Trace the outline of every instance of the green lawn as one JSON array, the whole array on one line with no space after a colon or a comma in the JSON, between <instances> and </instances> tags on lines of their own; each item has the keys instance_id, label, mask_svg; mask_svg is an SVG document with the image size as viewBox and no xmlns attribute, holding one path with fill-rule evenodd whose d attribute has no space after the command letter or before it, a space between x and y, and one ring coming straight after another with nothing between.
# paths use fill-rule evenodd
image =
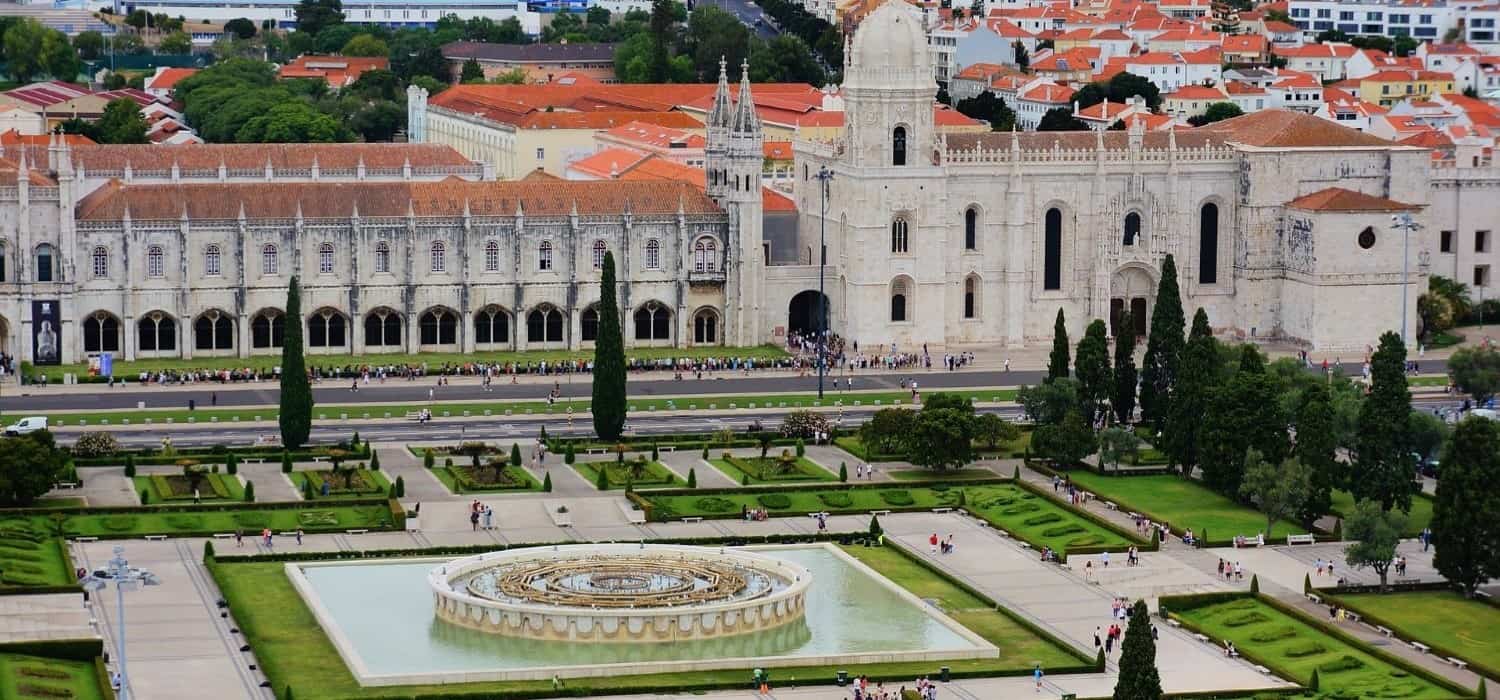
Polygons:
<instances>
[{"instance_id":1,"label":"green lawn","mask_svg":"<svg viewBox=\"0 0 1500 700\"><path fill-rule=\"evenodd\" d=\"M1237 535L1253 536L1265 530L1265 517L1256 510L1233 501L1195 482L1173 475L1121 476L1105 476L1089 471L1078 470L1067 473L1074 483L1104 499L1117 503L1122 510L1139 512L1158 522L1166 521L1178 532L1189 528L1201 539L1206 529L1211 541L1226 541ZM1288 534L1306 533L1306 529L1288 521L1279 521L1269 536L1274 539L1284 538Z\"/></svg>"},{"instance_id":2,"label":"green lawn","mask_svg":"<svg viewBox=\"0 0 1500 700\"><path fill-rule=\"evenodd\" d=\"M1044 546L1065 554L1070 549L1102 547L1115 548L1122 552L1133 544L1147 544L1144 540L1136 541L1122 533L1079 516L1061 504L1014 485L965 486L967 510L1040 550Z\"/></svg>"},{"instance_id":3,"label":"green lawn","mask_svg":"<svg viewBox=\"0 0 1500 700\"><path fill-rule=\"evenodd\" d=\"M629 472L628 463L618 463L614 460L574 463L571 467L590 484L597 486L599 470L604 468L607 480L607 489L624 489L629 483L634 489L647 488L662 488L682 485L683 481L664 465L659 462L649 461L645 464L643 473L639 477L635 477Z\"/></svg>"},{"instance_id":4,"label":"green lawn","mask_svg":"<svg viewBox=\"0 0 1500 700\"><path fill-rule=\"evenodd\" d=\"M1424 495L1413 494L1412 507L1408 514L1402 533L1404 537L1415 537L1431 524L1433 513L1433 499ZM1334 512L1340 514L1352 513L1355 506L1354 498L1348 491L1335 490L1332 495L1331 503Z\"/></svg>"},{"instance_id":5,"label":"green lawn","mask_svg":"<svg viewBox=\"0 0 1500 700\"><path fill-rule=\"evenodd\" d=\"M944 470L940 471L923 469L908 469L892 470L883 472L895 481L932 481L941 482L959 480L995 478L1001 475L992 470L979 468L968 468L966 469Z\"/></svg>"},{"instance_id":6,"label":"green lawn","mask_svg":"<svg viewBox=\"0 0 1500 700\"><path fill-rule=\"evenodd\" d=\"M904 488L819 489L812 487L802 490L758 494L753 491L707 495L642 495L653 507L653 518L667 520L683 517L738 517L742 510L765 508L774 516L804 514L818 512L851 512L858 513L896 508L958 507L963 505L960 489L940 486Z\"/></svg>"},{"instance_id":7,"label":"green lawn","mask_svg":"<svg viewBox=\"0 0 1500 700\"><path fill-rule=\"evenodd\" d=\"M300 508L280 508L219 510L207 507L186 512L165 512L149 510L126 513L94 514L61 514L63 534L68 537L88 536L105 537L140 536L150 534L189 534L257 530L268 527L279 532L302 528L306 530L373 529L392 527L392 515L387 505L310 505ZM35 531L50 532L53 525L49 516L26 516ZM4 523L22 519L18 517L0 521Z\"/></svg>"},{"instance_id":8,"label":"green lawn","mask_svg":"<svg viewBox=\"0 0 1500 700\"><path fill-rule=\"evenodd\" d=\"M984 444L974 443L975 455L993 458L1023 458L1031 441L1032 431L1025 430L1014 440L997 444L993 450ZM861 460L872 462L907 461L907 456L902 454L870 453L857 433L835 438L835 445ZM1005 390L1000 392L992 391L950 392L968 396L977 402L981 400L992 400L996 394L1003 394L1001 401L1014 401L1015 391Z\"/></svg>"},{"instance_id":9,"label":"green lawn","mask_svg":"<svg viewBox=\"0 0 1500 700\"><path fill-rule=\"evenodd\" d=\"M75 583L74 573L65 554L65 544L53 535L48 523L29 517L6 517L0 512L0 593L12 587L59 586Z\"/></svg>"},{"instance_id":10,"label":"green lawn","mask_svg":"<svg viewBox=\"0 0 1500 700\"><path fill-rule=\"evenodd\" d=\"M488 467L481 467L480 481L467 476L465 471L473 469L457 461L454 467L437 466L429 471L454 494L471 493L533 491L540 490L541 484L521 467L505 465L503 473L508 480L506 485L497 485L481 480L491 478Z\"/></svg>"},{"instance_id":11,"label":"green lawn","mask_svg":"<svg viewBox=\"0 0 1500 700\"><path fill-rule=\"evenodd\" d=\"M169 474L139 475L132 478L133 486L138 496L143 492L149 493L149 505L194 505L194 497L186 478L180 473ZM226 502L244 501L243 485L235 475L207 473L198 487L199 500L204 504L222 504Z\"/></svg>"},{"instance_id":12,"label":"green lawn","mask_svg":"<svg viewBox=\"0 0 1500 700\"><path fill-rule=\"evenodd\" d=\"M1333 697L1426 699L1455 697L1453 693L1427 680L1417 677L1358 648L1326 634L1298 618L1286 614L1254 598L1245 597L1171 614L1221 645L1225 639L1232 640L1241 654L1300 684L1308 684L1315 669L1318 673L1321 692Z\"/></svg>"},{"instance_id":13,"label":"green lawn","mask_svg":"<svg viewBox=\"0 0 1500 700\"><path fill-rule=\"evenodd\" d=\"M1450 655L1494 669L1500 668L1500 608L1478 601L1466 599L1452 591L1424 591L1382 594L1340 595L1337 600L1355 611L1377 617L1402 637L1423 642L1443 651L1443 655Z\"/></svg>"},{"instance_id":14,"label":"green lawn","mask_svg":"<svg viewBox=\"0 0 1500 700\"><path fill-rule=\"evenodd\" d=\"M742 484L781 484L802 482L837 481L837 476L806 457L795 457L794 468L771 476L771 465L777 458L776 453L768 453L768 457L763 459L758 457L734 457L733 462L722 459L711 459L710 463L733 480ZM749 473L737 465L744 465L752 470L760 469L759 473ZM772 478L762 478L763 474Z\"/></svg>"},{"instance_id":15,"label":"green lawn","mask_svg":"<svg viewBox=\"0 0 1500 700\"><path fill-rule=\"evenodd\" d=\"M292 685L299 700L362 698L408 698L425 694L531 692L541 696L552 690L551 680L380 687L359 687L330 642L286 577L282 563L215 563L210 568L248 642L254 646L261 667L277 690ZM988 674L1021 673L1039 663L1045 668L1077 667L1086 663L1065 649L1040 637L897 552L878 548L850 547L845 550L923 598L935 599L951 616L1001 647L1001 658L942 662L955 672ZM702 686L743 687L749 669L728 668L693 672L568 679L564 684L574 692L591 691L601 694L629 693L640 689L658 693L662 687ZM775 678L823 679L829 683L838 671L904 680L934 673L933 661L866 665L855 663L816 667L777 668Z\"/></svg>"},{"instance_id":16,"label":"green lawn","mask_svg":"<svg viewBox=\"0 0 1500 700\"><path fill-rule=\"evenodd\" d=\"M8 653L0 653L0 698L20 700L101 700L114 697L113 693L101 685L94 663Z\"/></svg>"},{"instance_id":17,"label":"green lawn","mask_svg":"<svg viewBox=\"0 0 1500 700\"><path fill-rule=\"evenodd\" d=\"M294 471L288 475L293 485L299 493L304 493L304 482L310 482L313 496L311 500L322 501L340 499L378 498L388 495L391 484L389 480L380 470L358 469L347 475L352 481L352 488L346 487L344 475L335 474L332 470L320 470ZM329 485L329 493L326 497L322 493L322 486L325 482Z\"/></svg>"},{"instance_id":18,"label":"green lawn","mask_svg":"<svg viewBox=\"0 0 1500 700\"><path fill-rule=\"evenodd\" d=\"M1448 376L1444 375L1423 375L1415 377L1408 377L1407 381L1408 387L1443 387L1447 386L1450 380Z\"/></svg>"}]
</instances>

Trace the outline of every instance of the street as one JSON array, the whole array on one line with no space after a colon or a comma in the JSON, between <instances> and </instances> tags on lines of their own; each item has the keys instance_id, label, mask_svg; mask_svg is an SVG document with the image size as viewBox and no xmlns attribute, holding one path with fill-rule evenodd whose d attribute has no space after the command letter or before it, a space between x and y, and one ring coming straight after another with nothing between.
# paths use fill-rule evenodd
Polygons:
<instances>
[{"instance_id":1,"label":"street","mask_svg":"<svg viewBox=\"0 0 1500 700\"><path fill-rule=\"evenodd\" d=\"M750 0L701 0L701 1L718 7L736 16L743 23L763 39L770 39L775 37L780 33L771 26L772 19L764 14L761 9ZM756 20L761 20L761 24L756 24Z\"/></svg>"}]
</instances>

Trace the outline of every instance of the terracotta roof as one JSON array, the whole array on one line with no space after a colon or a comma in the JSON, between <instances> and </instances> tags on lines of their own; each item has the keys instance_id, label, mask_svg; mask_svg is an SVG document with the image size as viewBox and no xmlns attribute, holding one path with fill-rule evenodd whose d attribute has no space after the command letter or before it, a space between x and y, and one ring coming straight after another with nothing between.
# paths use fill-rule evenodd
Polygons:
<instances>
[{"instance_id":1,"label":"terracotta roof","mask_svg":"<svg viewBox=\"0 0 1500 700\"><path fill-rule=\"evenodd\" d=\"M185 212L193 219L235 219L243 208L247 218L295 218L299 211L305 218L349 218L357 208L361 217L405 217L410 211L418 216L460 216L466 207L475 216L512 216L519 210L527 216L567 216L576 208L580 215L649 214L699 213L719 212L717 205L694 186L677 182L634 182L539 180L476 182L452 178L439 182L165 184L126 185L116 180L88 195L78 204L78 220L110 221L123 219L127 211L134 220L175 220Z\"/></svg>"},{"instance_id":2,"label":"terracotta roof","mask_svg":"<svg viewBox=\"0 0 1500 700\"><path fill-rule=\"evenodd\" d=\"M533 112L515 125L525 129L584 129L589 130L610 129L632 123L653 125L678 129L702 128L702 123L688 114L681 112L600 111L596 112Z\"/></svg>"},{"instance_id":3,"label":"terracotta roof","mask_svg":"<svg viewBox=\"0 0 1500 700\"><path fill-rule=\"evenodd\" d=\"M313 55L302 55L279 69L278 77L284 79L293 79L297 78L314 79L321 78L327 81L331 87L338 88L349 85L364 73L370 70L389 68L389 59L384 57L356 57Z\"/></svg>"},{"instance_id":4,"label":"terracotta roof","mask_svg":"<svg viewBox=\"0 0 1500 700\"><path fill-rule=\"evenodd\" d=\"M1402 145L1414 146L1428 148L1437 148L1452 147L1455 143L1447 134L1437 130L1431 130L1417 133L1399 140Z\"/></svg>"},{"instance_id":5,"label":"terracotta roof","mask_svg":"<svg viewBox=\"0 0 1500 700\"><path fill-rule=\"evenodd\" d=\"M1199 85L1184 85L1175 91L1163 96L1168 99L1193 100L1223 100L1227 99L1226 93L1218 88Z\"/></svg>"},{"instance_id":6,"label":"terracotta roof","mask_svg":"<svg viewBox=\"0 0 1500 700\"><path fill-rule=\"evenodd\" d=\"M624 148L605 148L569 164L568 169L588 174L600 178L608 178L617 176L649 158L653 155Z\"/></svg>"},{"instance_id":7,"label":"terracotta roof","mask_svg":"<svg viewBox=\"0 0 1500 700\"><path fill-rule=\"evenodd\" d=\"M11 129L0 134L0 145L22 145L48 147L52 134L25 135ZM87 136L80 134L61 134L63 140L70 146L93 145L97 143Z\"/></svg>"},{"instance_id":8,"label":"terracotta roof","mask_svg":"<svg viewBox=\"0 0 1500 700\"><path fill-rule=\"evenodd\" d=\"M1250 146L1276 148L1368 147L1393 146L1392 142L1304 113L1280 109L1265 109L1207 125L1194 130L1222 136L1225 140Z\"/></svg>"},{"instance_id":9,"label":"terracotta roof","mask_svg":"<svg viewBox=\"0 0 1500 700\"><path fill-rule=\"evenodd\" d=\"M1221 44L1223 52L1246 53L1252 52L1261 53L1267 49L1268 43L1265 35L1244 34L1240 35L1225 35Z\"/></svg>"},{"instance_id":10,"label":"terracotta roof","mask_svg":"<svg viewBox=\"0 0 1500 700\"><path fill-rule=\"evenodd\" d=\"M74 162L87 171L123 171L127 162L134 171L170 170L174 163L182 170L216 170L222 164L229 169L263 169L268 162L277 170L310 168L315 159L321 169L356 169L361 159L369 169L398 169L408 162L414 167L471 166L471 162L449 146L434 144L402 144L353 143L349 144L201 144L164 147L149 145L90 145L71 148Z\"/></svg>"},{"instance_id":11,"label":"terracotta roof","mask_svg":"<svg viewBox=\"0 0 1500 700\"><path fill-rule=\"evenodd\" d=\"M37 107L48 107L78 97L91 94L87 88L60 81L55 80L41 83L33 83L6 91L2 94L11 99Z\"/></svg>"},{"instance_id":12,"label":"terracotta roof","mask_svg":"<svg viewBox=\"0 0 1500 700\"><path fill-rule=\"evenodd\" d=\"M1354 46L1346 44L1328 44L1307 44L1299 46L1287 47L1279 46L1273 48L1273 53L1287 58L1341 58L1346 59L1353 56L1357 50Z\"/></svg>"},{"instance_id":13,"label":"terracotta roof","mask_svg":"<svg viewBox=\"0 0 1500 700\"><path fill-rule=\"evenodd\" d=\"M1289 23L1277 20L1268 20L1263 22L1263 26L1268 33L1277 34L1288 34L1301 32L1296 26Z\"/></svg>"},{"instance_id":14,"label":"terracotta roof","mask_svg":"<svg viewBox=\"0 0 1500 700\"><path fill-rule=\"evenodd\" d=\"M479 113L498 120L505 114L521 115L550 108L583 111L615 110L666 111L712 96L717 85L710 83L669 84L562 84L554 82L540 85L499 85L489 84L455 85L430 98L429 105L446 108L465 113ZM808 101L821 99L821 91L806 83L765 83L753 85L753 94L757 104L772 96ZM738 95L738 85L731 84L731 95Z\"/></svg>"},{"instance_id":15,"label":"terracotta roof","mask_svg":"<svg viewBox=\"0 0 1500 700\"><path fill-rule=\"evenodd\" d=\"M1018 99L1054 104L1067 103L1076 92L1071 88L1053 84L1040 84L1021 94Z\"/></svg>"},{"instance_id":16,"label":"terracotta roof","mask_svg":"<svg viewBox=\"0 0 1500 700\"><path fill-rule=\"evenodd\" d=\"M1332 187L1299 197L1287 203L1286 207L1310 211L1408 211L1420 208L1416 205L1408 204L1337 187Z\"/></svg>"},{"instance_id":17,"label":"terracotta roof","mask_svg":"<svg viewBox=\"0 0 1500 700\"><path fill-rule=\"evenodd\" d=\"M1391 69L1379 71L1373 74L1360 78L1361 81L1384 82L1440 81L1452 81L1454 76L1450 73L1422 70Z\"/></svg>"},{"instance_id":18,"label":"terracotta roof","mask_svg":"<svg viewBox=\"0 0 1500 700\"><path fill-rule=\"evenodd\" d=\"M1232 96L1237 95L1261 95L1266 94L1266 90L1262 88L1244 82L1231 80L1224 83L1224 87L1227 93Z\"/></svg>"},{"instance_id":19,"label":"terracotta roof","mask_svg":"<svg viewBox=\"0 0 1500 700\"><path fill-rule=\"evenodd\" d=\"M604 134L621 140L661 148L674 148L701 149L706 145L706 139L697 133L638 121L633 121L624 125L609 130Z\"/></svg>"},{"instance_id":20,"label":"terracotta roof","mask_svg":"<svg viewBox=\"0 0 1500 700\"><path fill-rule=\"evenodd\" d=\"M779 160L784 161L793 159L793 150L791 141L763 141L763 157L769 160Z\"/></svg>"},{"instance_id":21,"label":"terracotta roof","mask_svg":"<svg viewBox=\"0 0 1500 700\"><path fill-rule=\"evenodd\" d=\"M178 82L198 72L197 68L166 68L145 82L146 89L153 89L172 90Z\"/></svg>"}]
</instances>

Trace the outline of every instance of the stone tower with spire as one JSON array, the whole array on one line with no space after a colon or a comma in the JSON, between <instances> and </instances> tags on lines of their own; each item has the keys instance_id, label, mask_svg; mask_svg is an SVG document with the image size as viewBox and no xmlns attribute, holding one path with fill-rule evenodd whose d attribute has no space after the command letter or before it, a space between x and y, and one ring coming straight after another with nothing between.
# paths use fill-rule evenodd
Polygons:
<instances>
[{"instance_id":1,"label":"stone tower with spire","mask_svg":"<svg viewBox=\"0 0 1500 700\"><path fill-rule=\"evenodd\" d=\"M766 256L763 249L762 185L761 180L764 158L762 125L755 110L747 63L743 63L737 101L730 93L725 62L721 59L719 81L706 123L705 167L707 192L729 216L729 240L723 242L724 256L722 263L726 298L725 338L747 345L764 342L760 311ZM684 250L684 256L691 263L692 250Z\"/></svg>"}]
</instances>

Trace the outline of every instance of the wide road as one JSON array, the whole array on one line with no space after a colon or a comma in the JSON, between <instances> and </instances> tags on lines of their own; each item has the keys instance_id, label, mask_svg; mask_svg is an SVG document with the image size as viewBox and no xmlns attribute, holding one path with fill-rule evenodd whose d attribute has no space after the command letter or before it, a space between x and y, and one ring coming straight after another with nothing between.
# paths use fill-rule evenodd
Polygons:
<instances>
[{"instance_id":1,"label":"wide road","mask_svg":"<svg viewBox=\"0 0 1500 700\"><path fill-rule=\"evenodd\" d=\"M770 25L771 18L764 15L763 11L750 0L698 0L695 6L708 5L713 5L735 16L750 29L763 39L770 39L776 37L779 32ZM755 24L757 19L762 19L762 24Z\"/></svg>"}]
</instances>

